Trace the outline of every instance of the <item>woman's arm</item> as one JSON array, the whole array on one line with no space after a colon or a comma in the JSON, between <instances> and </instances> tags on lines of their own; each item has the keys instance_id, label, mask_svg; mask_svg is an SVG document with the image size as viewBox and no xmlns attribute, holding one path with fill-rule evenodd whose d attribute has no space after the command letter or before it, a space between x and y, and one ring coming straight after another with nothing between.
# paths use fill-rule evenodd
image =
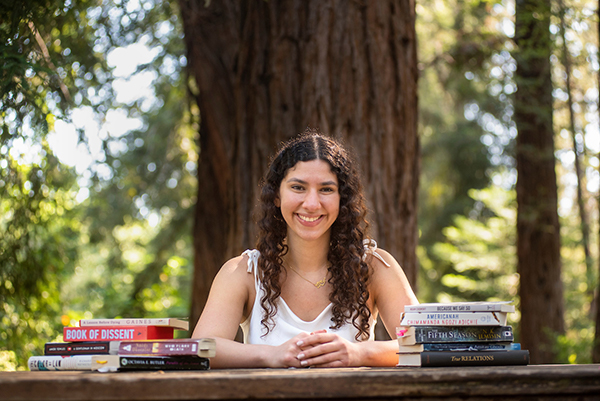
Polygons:
<instances>
[{"instance_id":1,"label":"woman's arm","mask_svg":"<svg viewBox=\"0 0 600 401\"><path fill-rule=\"evenodd\" d=\"M386 251L381 249L377 249L377 253L391 266L386 266L380 261L374 257L370 261L373 270L373 274L369 288L371 298L374 304L374 308L378 311L388 333L392 339L396 339L395 329L400 325L400 318L405 305L417 304L419 303L402 268L392 255Z\"/></svg>"},{"instance_id":2,"label":"woman's arm","mask_svg":"<svg viewBox=\"0 0 600 401\"><path fill-rule=\"evenodd\" d=\"M255 345L244 344L234 341L240 324L248 315L252 306L254 295L254 276L247 272L248 257L244 256L239 256L225 263L216 276L212 284L208 299L203 311L193 332L192 338L214 338L216 342L216 356L211 359L211 367L218 368L267 367L301 367L297 356L300 352L300 348L296 344L304 335L292 339L281 346Z\"/></svg>"}]
</instances>

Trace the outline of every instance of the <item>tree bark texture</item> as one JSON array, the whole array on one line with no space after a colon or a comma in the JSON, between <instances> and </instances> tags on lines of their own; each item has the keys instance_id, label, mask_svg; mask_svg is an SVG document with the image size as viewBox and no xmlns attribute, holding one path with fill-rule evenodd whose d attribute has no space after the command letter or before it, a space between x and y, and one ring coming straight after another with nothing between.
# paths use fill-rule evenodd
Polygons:
<instances>
[{"instance_id":1,"label":"tree bark texture","mask_svg":"<svg viewBox=\"0 0 600 401\"><path fill-rule=\"evenodd\" d=\"M555 335L564 332L563 302L560 251L560 231L557 208L557 186L555 169L552 103L552 88L550 58L552 49L549 28L551 0L517 0L516 4L515 57L517 61L516 79L518 88L515 98L515 120L518 132L516 150L518 178L516 187L518 208L517 227L517 251L520 280L521 317L520 332L522 347L530 351L531 363L554 363L553 340Z\"/></svg>"},{"instance_id":2,"label":"tree bark texture","mask_svg":"<svg viewBox=\"0 0 600 401\"><path fill-rule=\"evenodd\" d=\"M184 28L190 74L198 88L193 90L201 113L199 183L194 235L196 257L191 320L196 321L205 302L212 279L224 261L254 246L255 236L252 214L257 199L259 182L278 144L308 127L318 128L325 133L342 139L355 151L361 168L370 210L371 233L381 247L387 249L399 260L413 285L416 279L417 213L417 196L419 169L419 143L417 133L417 68L414 0L347 1L329 0L242 1L238 0L179 0Z\"/></svg>"}]
</instances>

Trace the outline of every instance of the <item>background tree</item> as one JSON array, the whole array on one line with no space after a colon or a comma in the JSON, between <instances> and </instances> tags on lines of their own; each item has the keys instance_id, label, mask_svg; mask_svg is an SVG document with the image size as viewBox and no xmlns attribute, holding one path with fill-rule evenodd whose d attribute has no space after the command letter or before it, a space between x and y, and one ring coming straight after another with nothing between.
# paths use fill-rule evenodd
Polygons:
<instances>
[{"instance_id":1,"label":"background tree","mask_svg":"<svg viewBox=\"0 0 600 401\"><path fill-rule=\"evenodd\" d=\"M199 184L194 233L196 259L191 321L195 321L199 315L214 275L224 261L254 244L251 213L257 194L258 183L277 144L311 126L344 139L355 149L361 165L372 215L373 234L380 244L396 256L414 285L416 276L416 195L419 171L419 144L417 135L416 50L414 2L403 0L360 3L331 1L303 1L259 2L180 0L190 72L198 88L195 94L201 115Z\"/></svg>"},{"instance_id":2,"label":"background tree","mask_svg":"<svg viewBox=\"0 0 600 401\"><path fill-rule=\"evenodd\" d=\"M525 0L516 2L515 43L517 47L514 56L517 61L516 81L518 90L515 95L515 120L518 132L516 147L516 155L518 176L516 188L518 209L517 222L517 243L518 271L520 275L520 294L522 316L520 330L522 347L530 350L532 363L554 363L553 336L564 332L563 301L560 250L560 231L557 208L557 186L555 168L554 147L552 83L550 61L552 46L550 31L551 2L546 0Z\"/></svg>"}]
</instances>

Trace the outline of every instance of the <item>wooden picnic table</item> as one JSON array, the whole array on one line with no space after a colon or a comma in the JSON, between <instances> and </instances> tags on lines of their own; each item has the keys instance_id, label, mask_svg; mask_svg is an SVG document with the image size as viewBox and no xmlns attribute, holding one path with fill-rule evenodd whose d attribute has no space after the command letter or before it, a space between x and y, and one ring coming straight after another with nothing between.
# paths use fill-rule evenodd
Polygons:
<instances>
[{"instance_id":1,"label":"wooden picnic table","mask_svg":"<svg viewBox=\"0 0 600 401\"><path fill-rule=\"evenodd\" d=\"M352 368L330 369L253 369L194 371L119 372L115 373L83 372L0 372L0 400L107 400L276 400L280 399L297 400L523 400L600 400L600 364L580 365L549 365L427 368Z\"/></svg>"}]
</instances>

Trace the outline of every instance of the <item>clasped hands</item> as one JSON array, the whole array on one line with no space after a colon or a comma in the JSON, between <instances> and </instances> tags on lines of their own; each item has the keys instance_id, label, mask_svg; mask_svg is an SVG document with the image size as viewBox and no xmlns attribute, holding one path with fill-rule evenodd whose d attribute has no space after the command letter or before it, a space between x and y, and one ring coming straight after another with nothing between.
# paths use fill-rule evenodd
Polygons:
<instances>
[{"instance_id":1,"label":"clasped hands","mask_svg":"<svg viewBox=\"0 0 600 401\"><path fill-rule=\"evenodd\" d=\"M357 343L352 343L334 333L329 332L325 329L310 333L302 333L279 346L275 347L273 351L278 354L273 360L278 362L276 367L337 367L360 366L360 349Z\"/></svg>"}]
</instances>

